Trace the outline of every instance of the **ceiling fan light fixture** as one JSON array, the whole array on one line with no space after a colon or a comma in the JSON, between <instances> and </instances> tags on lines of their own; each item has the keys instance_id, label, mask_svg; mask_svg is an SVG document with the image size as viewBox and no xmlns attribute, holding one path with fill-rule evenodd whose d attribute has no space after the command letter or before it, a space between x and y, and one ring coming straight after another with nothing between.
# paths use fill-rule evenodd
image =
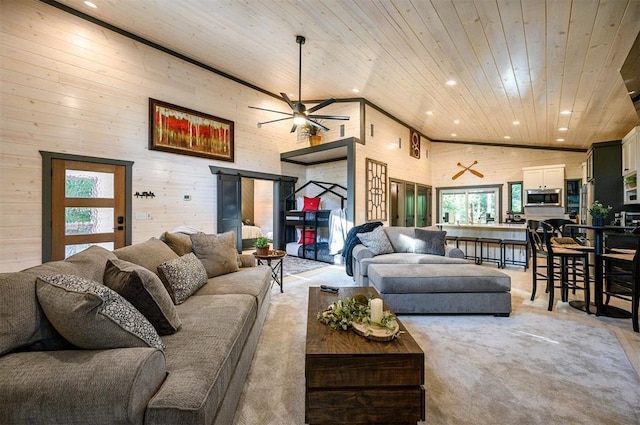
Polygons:
<instances>
[{"instance_id":1,"label":"ceiling fan light fixture","mask_svg":"<svg viewBox=\"0 0 640 425\"><path fill-rule=\"evenodd\" d=\"M307 119L306 118L304 115L300 114L294 114L293 123L297 125L301 125L305 124Z\"/></svg>"}]
</instances>

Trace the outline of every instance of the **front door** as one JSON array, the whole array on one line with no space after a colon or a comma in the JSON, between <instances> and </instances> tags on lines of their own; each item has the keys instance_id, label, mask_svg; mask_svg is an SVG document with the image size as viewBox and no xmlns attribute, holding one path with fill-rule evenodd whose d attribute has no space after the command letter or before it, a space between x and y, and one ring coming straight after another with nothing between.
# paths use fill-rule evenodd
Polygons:
<instances>
[{"instance_id":1,"label":"front door","mask_svg":"<svg viewBox=\"0 0 640 425\"><path fill-rule=\"evenodd\" d=\"M99 245L110 250L125 246L125 230L127 225L125 211L126 190L125 185L126 166L59 159L53 159L51 163L52 178L51 183L51 260L61 260L85 249L91 245Z\"/></svg>"}]
</instances>

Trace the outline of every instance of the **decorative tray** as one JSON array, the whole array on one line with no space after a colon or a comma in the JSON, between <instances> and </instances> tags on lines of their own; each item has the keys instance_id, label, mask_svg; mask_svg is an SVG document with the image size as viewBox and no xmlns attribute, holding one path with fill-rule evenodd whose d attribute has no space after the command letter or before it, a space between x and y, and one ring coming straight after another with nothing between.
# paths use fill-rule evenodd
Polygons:
<instances>
[{"instance_id":1,"label":"decorative tray","mask_svg":"<svg viewBox=\"0 0 640 425\"><path fill-rule=\"evenodd\" d=\"M389 341L394 339L398 335L400 331L399 326L397 322L395 322L395 327L391 329L387 327L366 323L357 323L353 322L352 325L354 332L369 339L377 341Z\"/></svg>"}]
</instances>

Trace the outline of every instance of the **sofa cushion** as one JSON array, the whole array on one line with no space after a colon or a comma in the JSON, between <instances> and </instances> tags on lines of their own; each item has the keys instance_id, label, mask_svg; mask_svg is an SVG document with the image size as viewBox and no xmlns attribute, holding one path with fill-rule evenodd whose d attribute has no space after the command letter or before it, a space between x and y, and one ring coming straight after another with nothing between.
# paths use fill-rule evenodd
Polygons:
<instances>
[{"instance_id":1,"label":"sofa cushion","mask_svg":"<svg viewBox=\"0 0 640 425\"><path fill-rule=\"evenodd\" d=\"M393 253L369 258L365 258L360 261L360 272L362 276L368 276L368 267L373 264L468 264L467 260L459 258L452 258L438 255L409 253Z\"/></svg>"},{"instance_id":2,"label":"sofa cushion","mask_svg":"<svg viewBox=\"0 0 640 425\"><path fill-rule=\"evenodd\" d=\"M157 275L143 267L120 259L108 260L104 273L104 284L122 296L128 301L150 321L161 336L176 332L179 328L181 323L173 302L165 286Z\"/></svg>"},{"instance_id":3,"label":"sofa cushion","mask_svg":"<svg viewBox=\"0 0 640 425\"><path fill-rule=\"evenodd\" d=\"M393 252L400 253L414 253L414 242L415 236L414 227L391 226L393 227L385 227L384 230L393 248Z\"/></svg>"},{"instance_id":4,"label":"sofa cushion","mask_svg":"<svg viewBox=\"0 0 640 425\"><path fill-rule=\"evenodd\" d=\"M261 265L256 267L242 268L237 272L219 276L209 279L206 285L197 291L193 296L208 295L219 295L242 294L250 295L256 298L256 304L259 310L267 293L270 289L272 285L271 276L271 269L265 265Z\"/></svg>"},{"instance_id":5,"label":"sofa cushion","mask_svg":"<svg viewBox=\"0 0 640 425\"><path fill-rule=\"evenodd\" d=\"M228 273L239 271L238 260L238 256L236 248L236 233L231 231L220 234L208 234L200 233L191 235L191 239L194 253L204 266L207 272L209 278Z\"/></svg>"},{"instance_id":6,"label":"sofa cushion","mask_svg":"<svg viewBox=\"0 0 640 425\"><path fill-rule=\"evenodd\" d=\"M445 256L445 241L446 231L428 230L420 228L415 229L414 253L440 255Z\"/></svg>"},{"instance_id":7,"label":"sofa cushion","mask_svg":"<svg viewBox=\"0 0 640 425\"><path fill-rule=\"evenodd\" d=\"M157 274L158 272L158 266L166 261L179 257L168 245L156 238L151 238L144 242L135 244L114 250L113 252L118 258L135 264L140 265Z\"/></svg>"},{"instance_id":8,"label":"sofa cushion","mask_svg":"<svg viewBox=\"0 0 640 425\"><path fill-rule=\"evenodd\" d=\"M114 254L100 246L92 246L87 249L70 257L63 261L49 262L26 269L20 272L4 273L0 274L0 355L16 349L25 350L56 350L73 347L55 329L44 314L36 296L36 278L41 275L60 274L73 274L95 280L102 281L102 275L107 260L116 258Z\"/></svg>"},{"instance_id":9,"label":"sofa cushion","mask_svg":"<svg viewBox=\"0 0 640 425\"><path fill-rule=\"evenodd\" d=\"M87 349L102 349L147 346L160 349L164 348L159 336L149 321L128 302L114 291L99 283L72 275L51 275L38 277L36 285L37 297L44 312L58 332L77 347Z\"/></svg>"},{"instance_id":10,"label":"sofa cushion","mask_svg":"<svg viewBox=\"0 0 640 425\"><path fill-rule=\"evenodd\" d=\"M249 295L218 295L214 296L193 296L177 308L184 325L180 332L164 337L168 375L162 386L150 402L145 417L145 424L194 424L213 423L216 412L227 391L230 382L257 316L257 310L254 297Z\"/></svg>"},{"instance_id":11,"label":"sofa cushion","mask_svg":"<svg viewBox=\"0 0 640 425\"><path fill-rule=\"evenodd\" d=\"M161 240L167 244L177 255L182 256L192 252L192 246L191 239L189 234L164 232L161 237Z\"/></svg>"},{"instance_id":12,"label":"sofa cushion","mask_svg":"<svg viewBox=\"0 0 640 425\"><path fill-rule=\"evenodd\" d=\"M207 273L201 261L196 257L194 253L190 253L176 259L170 260L158 266L159 275L171 298L176 305L183 303L184 301L207 282Z\"/></svg>"},{"instance_id":13,"label":"sofa cushion","mask_svg":"<svg viewBox=\"0 0 640 425\"><path fill-rule=\"evenodd\" d=\"M165 379L166 369L164 354L156 349L139 347L104 350L82 350L76 349L64 351L17 353L0 357L0 421L4 424L84 424L101 425L124 424L143 424L147 404Z\"/></svg>"},{"instance_id":14,"label":"sofa cushion","mask_svg":"<svg viewBox=\"0 0 640 425\"><path fill-rule=\"evenodd\" d=\"M395 252L383 228L381 227L376 227L373 231L365 233L357 233L357 236L364 245L371 250L374 255L378 255L391 253Z\"/></svg>"}]
</instances>

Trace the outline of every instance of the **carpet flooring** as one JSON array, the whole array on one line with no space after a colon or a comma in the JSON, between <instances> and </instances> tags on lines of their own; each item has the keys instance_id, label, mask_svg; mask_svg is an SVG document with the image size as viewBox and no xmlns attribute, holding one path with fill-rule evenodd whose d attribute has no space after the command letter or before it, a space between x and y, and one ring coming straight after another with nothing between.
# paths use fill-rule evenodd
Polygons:
<instances>
[{"instance_id":1,"label":"carpet flooring","mask_svg":"<svg viewBox=\"0 0 640 425\"><path fill-rule=\"evenodd\" d=\"M543 293L530 302L530 273L508 268L505 272L512 276L512 315L507 318L477 315L401 315L400 319L425 353L426 424L586 424L640 424L640 336L632 332L630 320L596 317L571 308L567 303L559 302L551 313L546 310L547 296ZM273 289L271 306L234 420L234 425L272 424L272 425L304 424L304 359L308 287L322 285L353 286L353 280L345 274L342 266L327 266L286 277L284 294Z\"/></svg>"}]
</instances>

